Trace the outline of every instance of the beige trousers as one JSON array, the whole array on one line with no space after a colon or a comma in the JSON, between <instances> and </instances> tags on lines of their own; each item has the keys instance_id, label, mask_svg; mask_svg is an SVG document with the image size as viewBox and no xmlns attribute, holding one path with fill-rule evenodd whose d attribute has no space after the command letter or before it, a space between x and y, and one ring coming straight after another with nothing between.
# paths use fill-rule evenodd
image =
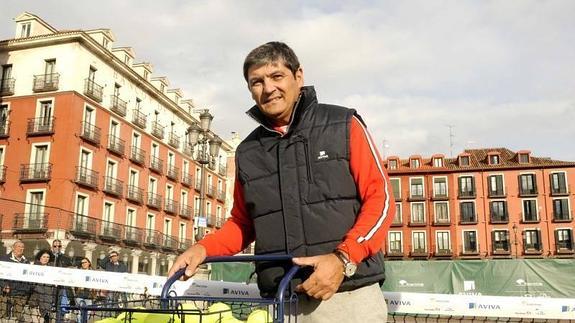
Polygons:
<instances>
[{"instance_id":1,"label":"beige trousers","mask_svg":"<svg viewBox=\"0 0 575 323\"><path fill-rule=\"evenodd\" d=\"M387 321L387 306L383 294L378 283L377 283L351 291L336 293L333 297L326 301L322 301L311 298L304 295L300 295L298 301L298 308L297 323L322 323L335 322L346 323L361 322L378 323ZM290 320L286 319L286 323Z\"/></svg>"}]
</instances>

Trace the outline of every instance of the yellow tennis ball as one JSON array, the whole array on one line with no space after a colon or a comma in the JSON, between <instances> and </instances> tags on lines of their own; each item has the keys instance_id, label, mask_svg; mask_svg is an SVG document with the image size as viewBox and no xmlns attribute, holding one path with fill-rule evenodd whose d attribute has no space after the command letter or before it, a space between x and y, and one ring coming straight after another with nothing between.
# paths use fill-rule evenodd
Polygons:
<instances>
[{"instance_id":1,"label":"yellow tennis ball","mask_svg":"<svg viewBox=\"0 0 575 323\"><path fill-rule=\"evenodd\" d=\"M263 309L257 309L253 311L252 311L248 317L247 322L248 323L269 323L273 322L273 318L272 317L268 311Z\"/></svg>"},{"instance_id":2,"label":"yellow tennis ball","mask_svg":"<svg viewBox=\"0 0 575 323\"><path fill-rule=\"evenodd\" d=\"M245 323L245 322L238 319L232 316L227 316L229 317L225 317L218 321L217 323Z\"/></svg>"},{"instance_id":3,"label":"yellow tennis ball","mask_svg":"<svg viewBox=\"0 0 575 323\"><path fill-rule=\"evenodd\" d=\"M198 323L200 322L200 318L201 312L198 308L194 303L184 303L180 306L183 311L183 315L186 323Z\"/></svg>"},{"instance_id":4,"label":"yellow tennis ball","mask_svg":"<svg viewBox=\"0 0 575 323\"><path fill-rule=\"evenodd\" d=\"M118 319L113 317L109 317L101 320L96 321L93 323L120 323L124 321L118 320Z\"/></svg>"},{"instance_id":5,"label":"yellow tennis ball","mask_svg":"<svg viewBox=\"0 0 575 323\"><path fill-rule=\"evenodd\" d=\"M220 302L213 304L209 306L207 310L208 314L203 317L202 323L217 323L222 319L226 317L233 317L231 312L231 308L227 304Z\"/></svg>"}]
</instances>

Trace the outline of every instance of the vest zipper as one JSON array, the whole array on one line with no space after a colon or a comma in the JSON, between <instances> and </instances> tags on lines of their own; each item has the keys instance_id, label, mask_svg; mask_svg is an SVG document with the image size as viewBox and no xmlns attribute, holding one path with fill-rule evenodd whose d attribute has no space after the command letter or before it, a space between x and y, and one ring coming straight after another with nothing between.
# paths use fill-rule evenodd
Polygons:
<instances>
[{"instance_id":1,"label":"vest zipper","mask_svg":"<svg viewBox=\"0 0 575 323\"><path fill-rule=\"evenodd\" d=\"M302 136L303 139L305 155L305 158L306 166L308 183L314 183L312 168L309 150L309 146L307 138L303 137Z\"/></svg>"}]
</instances>

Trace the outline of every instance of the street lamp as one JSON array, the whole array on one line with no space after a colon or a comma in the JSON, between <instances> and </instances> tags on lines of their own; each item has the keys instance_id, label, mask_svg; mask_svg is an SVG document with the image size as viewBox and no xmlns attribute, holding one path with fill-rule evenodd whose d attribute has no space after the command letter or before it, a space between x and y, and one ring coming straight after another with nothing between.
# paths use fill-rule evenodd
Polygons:
<instances>
[{"instance_id":1,"label":"street lamp","mask_svg":"<svg viewBox=\"0 0 575 323\"><path fill-rule=\"evenodd\" d=\"M516 224L517 223L514 223L512 228L514 233L514 237L515 253L515 257L517 260L518 254L518 250L517 233L518 228Z\"/></svg>"},{"instance_id":2,"label":"street lamp","mask_svg":"<svg viewBox=\"0 0 575 323\"><path fill-rule=\"evenodd\" d=\"M214 163L219 154L219 150L222 144L222 140L217 136L210 133L211 122L213 118L208 109L203 109L200 115L200 124L193 123L187 130L188 142L193 156L196 149L195 160L201 165L200 178L200 203L198 215L194 222L197 229L197 233L194 229L195 240L198 241L202 239L204 235L204 228L207 224L207 220L205 212L205 201L206 197L205 186L205 168L210 162Z\"/></svg>"}]
</instances>

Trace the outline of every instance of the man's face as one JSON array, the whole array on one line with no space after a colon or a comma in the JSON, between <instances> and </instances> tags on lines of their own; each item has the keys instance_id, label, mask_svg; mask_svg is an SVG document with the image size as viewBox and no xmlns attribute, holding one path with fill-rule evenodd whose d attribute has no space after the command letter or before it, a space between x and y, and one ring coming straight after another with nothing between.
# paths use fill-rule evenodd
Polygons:
<instances>
[{"instance_id":1,"label":"man's face","mask_svg":"<svg viewBox=\"0 0 575 323\"><path fill-rule=\"evenodd\" d=\"M61 242L54 242L52 246L52 249L54 253L59 253L61 252L62 246Z\"/></svg>"},{"instance_id":2,"label":"man's face","mask_svg":"<svg viewBox=\"0 0 575 323\"><path fill-rule=\"evenodd\" d=\"M253 66L248 70L248 87L260 111L275 125L281 126L289 124L292 111L300 93L300 90L303 85L303 71L300 67L294 75L283 63L283 61L277 61L265 65Z\"/></svg>"},{"instance_id":3,"label":"man's face","mask_svg":"<svg viewBox=\"0 0 575 323\"><path fill-rule=\"evenodd\" d=\"M114 263L118 262L118 255L119 254L114 253L110 254L110 259L112 263Z\"/></svg>"},{"instance_id":4,"label":"man's face","mask_svg":"<svg viewBox=\"0 0 575 323\"><path fill-rule=\"evenodd\" d=\"M24 251L24 244L22 243L18 243L14 245L13 250L13 255L16 257L21 257L23 255Z\"/></svg>"}]
</instances>

